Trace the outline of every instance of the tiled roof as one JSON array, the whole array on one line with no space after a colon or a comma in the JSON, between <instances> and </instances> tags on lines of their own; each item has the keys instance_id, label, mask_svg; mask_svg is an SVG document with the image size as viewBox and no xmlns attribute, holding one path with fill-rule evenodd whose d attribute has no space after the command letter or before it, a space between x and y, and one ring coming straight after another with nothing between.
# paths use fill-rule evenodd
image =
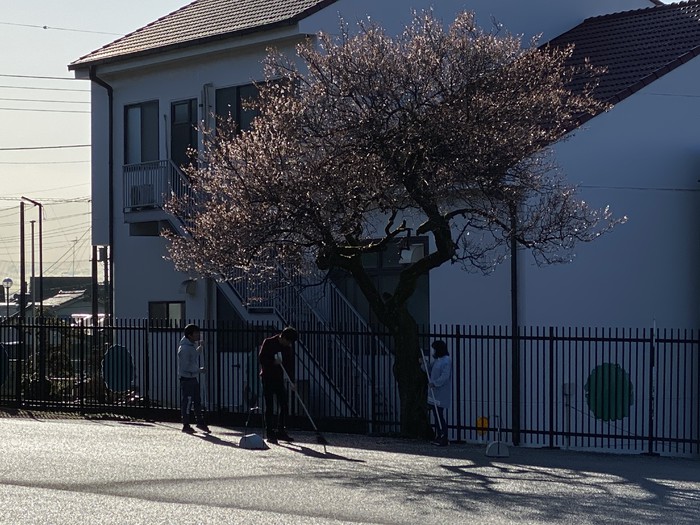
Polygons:
<instances>
[{"instance_id":1,"label":"tiled roof","mask_svg":"<svg viewBox=\"0 0 700 525\"><path fill-rule=\"evenodd\" d=\"M700 54L700 0L694 0L675 4L671 4L589 18L579 25L551 41L549 45L564 46L571 44L575 46L571 64L581 64L587 57L593 65L606 67L607 71L600 79L600 83L594 92L595 98L615 104L675 68ZM581 86L574 83L571 87L575 90Z\"/></svg>"},{"instance_id":2,"label":"tiled roof","mask_svg":"<svg viewBox=\"0 0 700 525\"><path fill-rule=\"evenodd\" d=\"M292 24L337 0L196 0L189 4L107 45L80 58L69 65L69 69L124 59L165 50L229 37L248 32L285 24Z\"/></svg>"},{"instance_id":3,"label":"tiled roof","mask_svg":"<svg viewBox=\"0 0 700 525\"><path fill-rule=\"evenodd\" d=\"M587 57L595 65L608 68L594 94L599 99L615 103L637 91L655 79L700 54L700 0L692 0L685 2L658 6L590 18L551 41L550 45L562 46L573 43L575 48L571 63L580 63ZM335 2L337 0L197 0L73 62L70 69L120 60L229 37L295 22Z\"/></svg>"}]
</instances>

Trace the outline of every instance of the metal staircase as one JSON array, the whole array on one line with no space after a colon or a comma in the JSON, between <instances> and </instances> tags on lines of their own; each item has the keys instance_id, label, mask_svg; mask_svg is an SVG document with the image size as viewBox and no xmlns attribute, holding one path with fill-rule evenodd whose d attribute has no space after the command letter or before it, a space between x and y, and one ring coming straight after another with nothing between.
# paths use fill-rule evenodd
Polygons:
<instances>
[{"instance_id":1,"label":"metal staircase","mask_svg":"<svg viewBox=\"0 0 700 525\"><path fill-rule=\"evenodd\" d=\"M353 416L372 421L379 415L394 420L398 397L393 393L379 391L367 369L378 370L383 374L391 371L392 356L379 338L375 337L367 323L330 279L322 279L321 275L288 277L279 270L273 282L262 285L242 272L231 281L217 281L218 288L236 310L249 320L284 323L300 329L300 346L309 358L309 365L300 367L299 374L313 378L311 395L328 397L331 403L331 412L343 417ZM124 166L124 210L162 209L170 195L182 197L192 192L187 177L171 160ZM188 236L188 218L167 214L168 219L179 234ZM323 282L313 287L312 282ZM378 362L379 366L370 366Z\"/></svg>"}]
</instances>

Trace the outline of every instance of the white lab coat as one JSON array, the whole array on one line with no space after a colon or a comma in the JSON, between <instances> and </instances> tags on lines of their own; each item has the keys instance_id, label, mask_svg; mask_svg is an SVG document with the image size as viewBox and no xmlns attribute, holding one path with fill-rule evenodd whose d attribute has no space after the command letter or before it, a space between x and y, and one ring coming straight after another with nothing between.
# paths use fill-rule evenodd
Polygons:
<instances>
[{"instance_id":1,"label":"white lab coat","mask_svg":"<svg viewBox=\"0 0 700 525\"><path fill-rule=\"evenodd\" d=\"M430 381L434 386L428 389L428 395L429 403L434 404L446 410L451 409L452 393L452 361L450 356L446 355L435 359L431 367L430 376Z\"/></svg>"}]
</instances>

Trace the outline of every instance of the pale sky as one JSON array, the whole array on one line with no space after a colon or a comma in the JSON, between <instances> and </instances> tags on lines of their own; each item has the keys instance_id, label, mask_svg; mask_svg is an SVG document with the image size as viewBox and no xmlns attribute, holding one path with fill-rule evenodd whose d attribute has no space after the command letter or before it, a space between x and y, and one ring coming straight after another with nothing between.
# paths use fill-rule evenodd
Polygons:
<instances>
[{"instance_id":1,"label":"pale sky","mask_svg":"<svg viewBox=\"0 0 700 525\"><path fill-rule=\"evenodd\" d=\"M44 275L90 275L91 240L90 235L90 151L88 147L64 147L90 144L88 81L74 80L66 65L81 56L189 3L189 0L0 0L0 206L0 280L9 277L16 283L10 293L18 291L20 251L19 230L19 197L25 196L44 204L45 212L42 220ZM31 220L35 220L35 271L38 276L38 209L26 205L27 281L30 276ZM59 77L66 80L36 77Z\"/></svg>"}]
</instances>

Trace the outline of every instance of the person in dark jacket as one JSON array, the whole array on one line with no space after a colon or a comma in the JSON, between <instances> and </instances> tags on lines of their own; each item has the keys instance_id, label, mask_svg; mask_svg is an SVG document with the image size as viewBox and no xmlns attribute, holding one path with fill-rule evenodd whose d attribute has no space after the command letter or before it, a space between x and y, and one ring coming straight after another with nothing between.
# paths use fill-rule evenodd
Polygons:
<instances>
[{"instance_id":1,"label":"person in dark jacket","mask_svg":"<svg viewBox=\"0 0 700 525\"><path fill-rule=\"evenodd\" d=\"M285 370L288 376L292 390L297 390L294 381L294 363L293 344L298 338L298 332L293 327L287 327L280 334L264 339L259 352L260 375L262 382L265 407L265 420L267 439L269 443L276 443L280 440L287 441L294 441L286 431L285 420L288 409L288 396L285 384ZM278 406L277 425L274 424L274 402L275 398Z\"/></svg>"}]
</instances>

